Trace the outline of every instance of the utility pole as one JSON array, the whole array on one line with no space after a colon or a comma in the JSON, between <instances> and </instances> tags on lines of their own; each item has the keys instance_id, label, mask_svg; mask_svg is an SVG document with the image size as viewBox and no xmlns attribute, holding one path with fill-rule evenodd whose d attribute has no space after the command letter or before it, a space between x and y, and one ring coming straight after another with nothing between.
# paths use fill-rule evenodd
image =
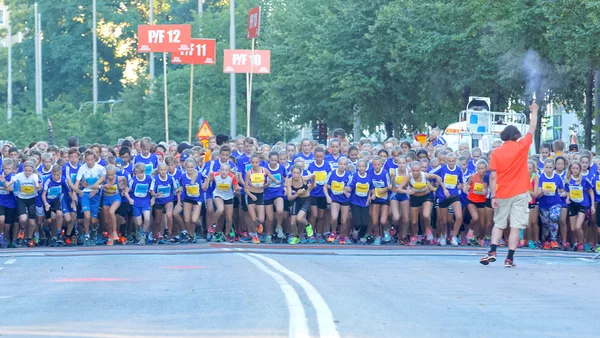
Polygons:
<instances>
[{"instance_id":1,"label":"utility pole","mask_svg":"<svg viewBox=\"0 0 600 338\"><path fill-rule=\"evenodd\" d=\"M595 82L595 126L600 126L600 72L598 69L595 73L594 84ZM600 149L600 132L596 131L596 150Z\"/></svg>"},{"instance_id":2,"label":"utility pole","mask_svg":"<svg viewBox=\"0 0 600 338\"><path fill-rule=\"evenodd\" d=\"M7 100L7 119L10 124L12 117L12 32L10 18L10 13L7 13L8 37L7 36L8 42L8 71Z\"/></svg>"},{"instance_id":3,"label":"utility pole","mask_svg":"<svg viewBox=\"0 0 600 338\"><path fill-rule=\"evenodd\" d=\"M93 0L93 19L92 21L93 25L92 29L93 41L93 71L92 69L93 75L93 114L96 114L97 110L98 100L98 80L97 57L97 17L96 0Z\"/></svg>"},{"instance_id":4,"label":"utility pole","mask_svg":"<svg viewBox=\"0 0 600 338\"><path fill-rule=\"evenodd\" d=\"M235 74L231 72L230 77L230 135L233 140L237 136L236 125L236 81ZM233 50L235 49L235 0L230 0L230 49Z\"/></svg>"},{"instance_id":5,"label":"utility pole","mask_svg":"<svg viewBox=\"0 0 600 338\"><path fill-rule=\"evenodd\" d=\"M41 23L40 25L41 16L38 12L38 5L37 1L34 5L34 15L35 35L34 39L35 59L35 80L36 102L36 113L39 117L42 112L42 93L41 83L42 85L41 76L42 78L41 69L41 46L40 31Z\"/></svg>"},{"instance_id":6,"label":"utility pole","mask_svg":"<svg viewBox=\"0 0 600 338\"><path fill-rule=\"evenodd\" d=\"M154 53L149 53L149 61L150 83L150 93L152 93L154 88L154 74L155 70L154 59ZM153 0L149 0L149 23L150 25L154 24L154 17Z\"/></svg>"}]
</instances>

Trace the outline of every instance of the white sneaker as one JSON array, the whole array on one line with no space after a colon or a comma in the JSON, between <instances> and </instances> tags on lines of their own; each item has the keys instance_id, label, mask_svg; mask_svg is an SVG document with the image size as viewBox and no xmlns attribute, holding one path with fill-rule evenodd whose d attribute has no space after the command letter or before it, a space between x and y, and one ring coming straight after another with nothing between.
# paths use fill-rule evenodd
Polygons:
<instances>
[{"instance_id":1,"label":"white sneaker","mask_svg":"<svg viewBox=\"0 0 600 338\"><path fill-rule=\"evenodd\" d=\"M451 241L452 245L452 246L457 247L459 244L458 240L456 236L453 236Z\"/></svg>"},{"instance_id":2,"label":"white sneaker","mask_svg":"<svg viewBox=\"0 0 600 338\"><path fill-rule=\"evenodd\" d=\"M446 246L447 242L447 238L444 234L444 236L441 236L439 244L441 246Z\"/></svg>"},{"instance_id":3,"label":"white sneaker","mask_svg":"<svg viewBox=\"0 0 600 338\"><path fill-rule=\"evenodd\" d=\"M285 237L285 235L281 226L277 226L276 229L276 231L277 237L281 239Z\"/></svg>"}]
</instances>

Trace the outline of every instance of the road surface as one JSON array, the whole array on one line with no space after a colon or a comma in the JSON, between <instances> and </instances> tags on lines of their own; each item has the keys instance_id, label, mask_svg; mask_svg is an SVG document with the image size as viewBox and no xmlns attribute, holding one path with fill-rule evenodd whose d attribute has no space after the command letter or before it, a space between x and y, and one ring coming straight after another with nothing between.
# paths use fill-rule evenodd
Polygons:
<instances>
[{"instance_id":1,"label":"road surface","mask_svg":"<svg viewBox=\"0 0 600 338\"><path fill-rule=\"evenodd\" d=\"M486 267L477 263L484 249L374 247L235 245L200 244L192 246L57 248L0 250L0 306L2 310L0 336L9 337L331 337L545 337L564 335L583 336L597 333L599 326L594 314L599 298L600 264L586 254L521 250L517 252L515 269L505 269L502 264L505 252L499 252L499 261Z\"/></svg>"}]
</instances>

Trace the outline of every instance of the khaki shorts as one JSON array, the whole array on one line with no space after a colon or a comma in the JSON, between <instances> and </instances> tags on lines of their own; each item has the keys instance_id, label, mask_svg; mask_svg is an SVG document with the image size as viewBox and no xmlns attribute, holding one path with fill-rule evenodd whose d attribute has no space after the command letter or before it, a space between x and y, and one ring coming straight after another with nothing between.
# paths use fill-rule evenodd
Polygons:
<instances>
[{"instance_id":1,"label":"khaki shorts","mask_svg":"<svg viewBox=\"0 0 600 338\"><path fill-rule=\"evenodd\" d=\"M505 199L497 199L498 206L494 218L495 227L502 229L506 229L508 223L510 218L510 227L512 228L525 229L529 221L529 210L528 206L530 194L527 192L511 198Z\"/></svg>"}]
</instances>

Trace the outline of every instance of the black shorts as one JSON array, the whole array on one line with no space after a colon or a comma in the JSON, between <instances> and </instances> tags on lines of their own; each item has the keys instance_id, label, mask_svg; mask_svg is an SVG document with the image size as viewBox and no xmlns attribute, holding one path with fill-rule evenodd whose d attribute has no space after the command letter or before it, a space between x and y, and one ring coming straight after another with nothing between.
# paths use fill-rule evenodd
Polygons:
<instances>
[{"instance_id":1,"label":"black shorts","mask_svg":"<svg viewBox=\"0 0 600 338\"><path fill-rule=\"evenodd\" d=\"M248 207L247 200L246 201L247 196L248 195L244 194L242 195L241 196L241 205L242 211L246 212L248 211Z\"/></svg>"},{"instance_id":2,"label":"black shorts","mask_svg":"<svg viewBox=\"0 0 600 338\"><path fill-rule=\"evenodd\" d=\"M271 199L265 200L264 199L264 204L265 206L269 205L273 205L275 200L279 199L283 199L283 197L279 196Z\"/></svg>"},{"instance_id":3,"label":"black shorts","mask_svg":"<svg viewBox=\"0 0 600 338\"><path fill-rule=\"evenodd\" d=\"M332 201L332 205L333 203L338 204L341 206L350 206L351 202L350 204L350 201L339 203L341 202ZM388 206L389 204L389 200L387 204Z\"/></svg>"},{"instance_id":4,"label":"black shorts","mask_svg":"<svg viewBox=\"0 0 600 338\"><path fill-rule=\"evenodd\" d=\"M536 201L536 202L532 204L528 204L528 207L531 211L531 209L535 209L538 205L539 207L539 202Z\"/></svg>"},{"instance_id":5,"label":"black shorts","mask_svg":"<svg viewBox=\"0 0 600 338\"><path fill-rule=\"evenodd\" d=\"M486 207L487 200L486 202L474 202L470 200L468 200L468 205L470 204L475 205L477 209L482 209ZM491 208L491 203L490 206Z\"/></svg>"},{"instance_id":6,"label":"black shorts","mask_svg":"<svg viewBox=\"0 0 600 338\"><path fill-rule=\"evenodd\" d=\"M310 196L310 205L313 206L317 206L317 208L323 210L327 209L327 201L326 197L324 197Z\"/></svg>"},{"instance_id":7,"label":"black shorts","mask_svg":"<svg viewBox=\"0 0 600 338\"><path fill-rule=\"evenodd\" d=\"M29 220L35 220L37 216L36 211L36 198L24 199L18 198L17 196L18 214L19 216L23 215L27 215Z\"/></svg>"},{"instance_id":8,"label":"black shorts","mask_svg":"<svg viewBox=\"0 0 600 338\"><path fill-rule=\"evenodd\" d=\"M284 212L290 212L291 204L289 200L285 199L284 200Z\"/></svg>"},{"instance_id":9,"label":"black shorts","mask_svg":"<svg viewBox=\"0 0 600 338\"><path fill-rule=\"evenodd\" d=\"M589 207L586 207L580 204L575 202L571 202L569 206L569 216L574 217L572 216L576 216L580 213L582 213L585 215L589 209Z\"/></svg>"},{"instance_id":10,"label":"black shorts","mask_svg":"<svg viewBox=\"0 0 600 338\"><path fill-rule=\"evenodd\" d=\"M300 197L297 198L291 202L292 204L290 212L292 216L297 216L300 211L303 210L307 215L309 214L310 206L310 202L311 198L309 197L304 198Z\"/></svg>"},{"instance_id":11,"label":"black shorts","mask_svg":"<svg viewBox=\"0 0 600 338\"><path fill-rule=\"evenodd\" d=\"M182 203L184 203L196 205L201 205L201 203L199 203L199 202L192 199L185 198Z\"/></svg>"},{"instance_id":12,"label":"black shorts","mask_svg":"<svg viewBox=\"0 0 600 338\"><path fill-rule=\"evenodd\" d=\"M491 209L493 208L492 204L491 199L487 198L489 199L486 199L485 206L485 208L489 208Z\"/></svg>"},{"instance_id":13,"label":"black shorts","mask_svg":"<svg viewBox=\"0 0 600 338\"><path fill-rule=\"evenodd\" d=\"M227 200L225 200L218 196L213 196L213 200L219 199L223 201L224 205L231 205L235 204L233 201L237 199L235 197ZM213 207L214 206L216 212L216 205L213 201Z\"/></svg>"},{"instance_id":14,"label":"black shorts","mask_svg":"<svg viewBox=\"0 0 600 338\"><path fill-rule=\"evenodd\" d=\"M248 205L254 205L252 204L259 205L264 205L265 201L264 200L264 193L253 193L253 194L256 198L256 200L255 201L247 195L246 196L246 201Z\"/></svg>"},{"instance_id":15,"label":"black shorts","mask_svg":"<svg viewBox=\"0 0 600 338\"><path fill-rule=\"evenodd\" d=\"M370 202L372 203L370 204L375 205L385 205L389 206L390 205L390 201L388 200L382 201L378 201L374 200Z\"/></svg>"},{"instance_id":16,"label":"black shorts","mask_svg":"<svg viewBox=\"0 0 600 338\"><path fill-rule=\"evenodd\" d=\"M117 210L116 214L122 216L120 217L126 218L130 213L131 208L130 203L125 199L127 198L123 198L122 201L122 202Z\"/></svg>"},{"instance_id":17,"label":"black shorts","mask_svg":"<svg viewBox=\"0 0 600 338\"><path fill-rule=\"evenodd\" d=\"M240 202L238 197L236 196L235 195L233 199L233 203L234 209L235 209L239 208Z\"/></svg>"},{"instance_id":18,"label":"black shorts","mask_svg":"<svg viewBox=\"0 0 600 338\"><path fill-rule=\"evenodd\" d=\"M410 196L410 206L413 208L417 208L422 206L425 202L429 202L433 203L433 199L431 195L432 194L426 194L422 196Z\"/></svg>"},{"instance_id":19,"label":"black shorts","mask_svg":"<svg viewBox=\"0 0 600 338\"><path fill-rule=\"evenodd\" d=\"M440 202L439 203L439 208L446 209L454 203L456 202L460 202L460 200L458 196L451 196L447 198L446 198Z\"/></svg>"},{"instance_id":20,"label":"black shorts","mask_svg":"<svg viewBox=\"0 0 600 338\"><path fill-rule=\"evenodd\" d=\"M49 202L50 206L50 208L47 212L45 206L43 207L44 209L45 218L47 219L51 219L51 216L52 212L56 213L56 211L61 211L62 213L62 204L60 199L58 198L55 199Z\"/></svg>"},{"instance_id":21,"label":"black shorts","mask_svg":"<svg viewBox=\"0 0 600 338\"><path fill-rule=\"evenodd\" d=\"M0 206L0 216L4 216L5 217L4 222L6 224L11 224L18 221L17 217L16 216L17 209L15 208L7 208L3 206Z\"/></svg>"},{"instance_id":22,"label":"black shorts","mask_svg":"<svg viewBox=\"0 0 600 338\"><path fill-rule=\"evenodd\" d=\"M164 211L165 209L165 204L154 204L152 210L153 208L153 212L158 211Z\"/></svg>"}]
</instances>

